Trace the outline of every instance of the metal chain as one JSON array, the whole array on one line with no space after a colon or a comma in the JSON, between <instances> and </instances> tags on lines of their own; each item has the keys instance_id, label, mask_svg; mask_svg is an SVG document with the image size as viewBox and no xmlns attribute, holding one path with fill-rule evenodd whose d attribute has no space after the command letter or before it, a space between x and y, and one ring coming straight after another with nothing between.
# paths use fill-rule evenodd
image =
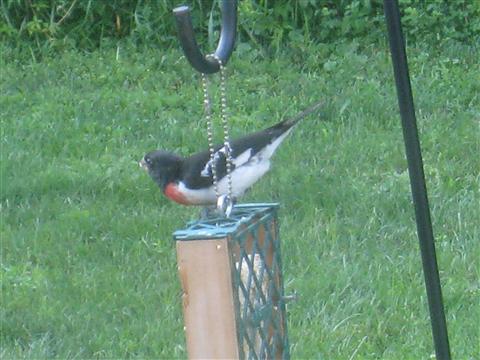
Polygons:
<instances>
[{"instance_id":1,"label":"metal chain","mask_svg":"<svg viewBox=\"0 0 480 360\"><path fill-rule=\"evenodd\" d=\"M207 122L207 136L209 148L211 169L215 194L217 199L217 207L228 217L232 209L233 203L232 195L233 191L232 178L231 179L232 160L227 111L226 88L226 69L221 60L215 55L209 55L217 60L220 68L220 85L221 107L220 107L223 130L223 136L224 152L226 160L226 171L228 191L227 198L220 195L218 185L218 178L216 169L213 136L213 131L212 110L211 101L208 89L208 79L206 74L202 73L202 82L204 101L205 114Z\"/></svg>"},{"instance_id":2,"label":"metal chain","mask_svg":"<svg viewBox=\"0 0 480 360\"><path fill-rule=\"evenodd\" d=\"M208 90L208 79L206 73L201 74L202 79L202 83L204 99L204 103L205 115L207 123L207 136L210 155L210 168L212 173L214 189L217 200L219 197L218 184L216 171L216 167L213 166L214 162L214 153L213 130L212 115L211 102Z\"/></svg>"},{"instance_id":3,"label":"metal chain","mask_svg":"<svg viewBox=\"0 0 480 360\"><path fill-rule=\"evenodd\" d=\"M218 57L214 55L215 59L218 61L220 68L221 81L220 82L221 108L221 114L224 136L224 142L226 162L226 166L228 186L228 195L231 201L232 199L232 193L233 191L231 175L232 159L230 143L229 128L228 124L227 111L226 86L226 69L223 65L221 61Z\"/></svg>"}]
</instances>

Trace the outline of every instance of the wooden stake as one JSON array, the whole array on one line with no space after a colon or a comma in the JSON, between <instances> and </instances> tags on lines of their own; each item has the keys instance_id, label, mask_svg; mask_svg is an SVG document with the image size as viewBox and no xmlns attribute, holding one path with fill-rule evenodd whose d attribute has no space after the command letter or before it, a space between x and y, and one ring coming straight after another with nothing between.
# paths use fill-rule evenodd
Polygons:
<instances>
[{"instance_id":1,"label":"wooden stake","mask_svg":"<svg viewBox=\"0 0 480 360\"><path fill-rule=\"evenodd\" d=\"M183 303L184 319L186 330L187 350L190 359L239 359L235 312L231 273L231 264L227 238L220 239L185 241L177 241L177 256L180 278L183 290Z\"/></svg>"}]
</instances>

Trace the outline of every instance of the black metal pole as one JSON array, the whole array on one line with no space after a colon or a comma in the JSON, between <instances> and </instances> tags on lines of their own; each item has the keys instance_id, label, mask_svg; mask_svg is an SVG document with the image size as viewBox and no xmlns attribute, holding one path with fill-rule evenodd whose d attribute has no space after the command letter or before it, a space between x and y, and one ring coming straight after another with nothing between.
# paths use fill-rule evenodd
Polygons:
<instances>
[{"instance_id":1,"label":"black metal pole","mask_svg":"<svg viewBox=\"0 0 480 360\"><path fill-rule=\"evenodd\" d=\"M436 358L440 360L447 360L451 359L447 328L443 304L440 280L438 270L435 247L422 160L410 81L406 53L400 19L400 14L397 0L384 0L384 8L392 58L405 145L417 226L417 231L419 239L427 294L430 313L431 323L436 354Z\"/></svg>"}]
</instances>

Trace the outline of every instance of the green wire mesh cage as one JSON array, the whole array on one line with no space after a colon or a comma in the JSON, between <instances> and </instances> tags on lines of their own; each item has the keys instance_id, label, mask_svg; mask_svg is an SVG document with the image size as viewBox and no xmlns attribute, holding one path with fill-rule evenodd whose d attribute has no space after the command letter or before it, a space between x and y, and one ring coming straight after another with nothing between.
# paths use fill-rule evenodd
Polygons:
<instances>
[{"instance_id":1,"label":"green wire mesh cage","mask_svg":"<svg viewBox=\"0 0 480 360\"><path fill-rule=\"evenodd\" d=\"M174 238L177 242L177 251L180 275L184 292L184 314L186 326L187 347L190 357L231 356L243 359L288 359L289 355L279 233L278 229L277 204L237 204L229 219L211 218L190 223L187 227L174 233ZM209 351L204 343L202 352L197 351L201 346L195 342L209 341L196 332L213 334L228 322L232 323L231 331L226 327L222 330L223 338L230 332L234 338L232 342L233 352L218 353L215 348L227 346L215 338ZM218 315L224 308L222 303L226 304L226 314ZM218 272L227 272L226 277Z\"/></svg>"}]
</instances>

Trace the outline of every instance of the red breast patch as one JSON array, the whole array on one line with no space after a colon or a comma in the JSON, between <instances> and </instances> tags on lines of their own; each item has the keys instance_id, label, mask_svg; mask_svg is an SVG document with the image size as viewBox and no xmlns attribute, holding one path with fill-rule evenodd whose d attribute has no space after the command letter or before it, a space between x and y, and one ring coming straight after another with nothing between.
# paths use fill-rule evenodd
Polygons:
<instances>
[{"instance_id":1,"label":"red breast patch","mask_svg":"<svg viewBox=\"0 0 480 360\"><path fill-rule=\"evenodd\" d=\"M178 185L175 183L168 183L164 191L164 194L170 199L180 204L186 205L190 205L190 203L185 196L178 188Z\"/></svg>"}]
</instances>

